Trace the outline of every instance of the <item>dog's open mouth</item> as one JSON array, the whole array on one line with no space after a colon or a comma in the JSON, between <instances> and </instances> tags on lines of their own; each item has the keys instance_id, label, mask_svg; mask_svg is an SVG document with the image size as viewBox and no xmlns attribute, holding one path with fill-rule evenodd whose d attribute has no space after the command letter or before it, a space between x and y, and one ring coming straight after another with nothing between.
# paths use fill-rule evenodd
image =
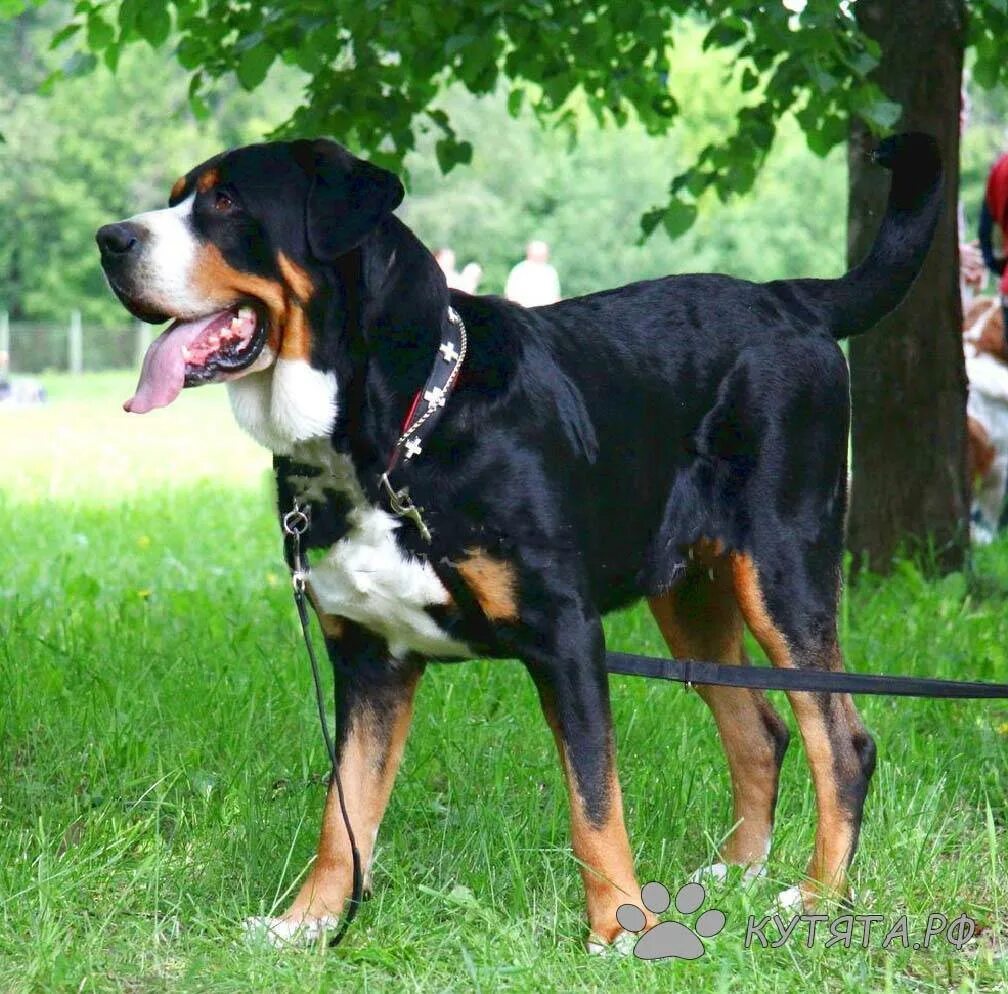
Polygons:
<instances>
[{"instance_id":1,"label":"dog's open mouth","mask_svg":"<svg viewBox=\"0 0 1008 994\"><path fill-rule=\"evenodd\" d=\"M242 304L191 320L177 320L150 345L145 356L137 388L133 397L125 402L124 409L132 413L143 413L172 403L184 387L209 383L240 372L255 362L262 350L267 338L266 324L253 306Z\"/></svg>"}]
</instances>

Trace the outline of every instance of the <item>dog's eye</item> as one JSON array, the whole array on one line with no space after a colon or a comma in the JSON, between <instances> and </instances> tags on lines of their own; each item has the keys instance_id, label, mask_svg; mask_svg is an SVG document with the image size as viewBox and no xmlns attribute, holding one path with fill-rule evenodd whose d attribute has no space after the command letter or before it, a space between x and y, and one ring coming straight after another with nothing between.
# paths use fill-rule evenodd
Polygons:
<instances>
[{"instance_id":1,"label":"dog's eye","mask_svg":"<svg viewBox=\"0 0 1008 994\"><path fill-rule=\"evenodd\" d=\"M234 201L224 192L219 190L215 192L213 204L216 211L223 212L230 211L234 206Z\"/></svg>"}]
</instances>

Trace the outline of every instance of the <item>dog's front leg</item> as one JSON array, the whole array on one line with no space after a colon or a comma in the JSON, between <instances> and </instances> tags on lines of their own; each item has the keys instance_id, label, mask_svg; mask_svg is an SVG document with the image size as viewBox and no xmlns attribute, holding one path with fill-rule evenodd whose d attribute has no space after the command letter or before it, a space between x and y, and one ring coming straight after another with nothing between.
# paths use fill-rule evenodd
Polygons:
<instances>
[{"instance_id":1,"label":"dog's front leg","mask_svg":"<svg viewBox=\"0 0 1008 994\"><path fill-rule=\"evenodd\" d=\"M375 841L401 758L411 719L414 693L423 668L422 663L389 661L375 639L350 629L340 640L326 639L337 682L337 753L347 812L368 882ZM353 878L351 852L335 786L330 784L315 861L294 902L284 915L264 923L272 939L309 941L334 924L351 895Z\"/></svg>"},{"instance_id":2,"label":"dog's front leg","mask_svg":"<svg viewBox=\"0 0 1008 994\"><path fill-rule=\"evenodd\" d=\"M553 732L566 779L569 798L573 851L580 865L586 893L589 928L588 951L600 952L622 932L615 913L622 903L640 905L641 900L623 817L621 790L617 774L602 629L597 616L586 623L579 611L571 610L569 618L558 619L556 630L561 633L555 655L525 661L538 689L543 712Z\"/></svg>"}]
</instances>

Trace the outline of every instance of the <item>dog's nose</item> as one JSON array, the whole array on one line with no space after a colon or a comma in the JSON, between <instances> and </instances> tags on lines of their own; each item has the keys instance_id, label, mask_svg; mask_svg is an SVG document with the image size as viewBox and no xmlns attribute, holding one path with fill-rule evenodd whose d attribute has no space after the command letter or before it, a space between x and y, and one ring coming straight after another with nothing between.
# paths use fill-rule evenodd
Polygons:
<instances>
[{"instance_id":1,"label":"dog's nose","mask_svg":"<svg viewBox=\"0 0 1008 994\"><path fill-rule=\"evenodd\" d=\"M122 256L132 251L138 243L138 234L135 226L124 222L103 225L96 233L96 241L103 255Z\"/></svg>"}]
</instances>

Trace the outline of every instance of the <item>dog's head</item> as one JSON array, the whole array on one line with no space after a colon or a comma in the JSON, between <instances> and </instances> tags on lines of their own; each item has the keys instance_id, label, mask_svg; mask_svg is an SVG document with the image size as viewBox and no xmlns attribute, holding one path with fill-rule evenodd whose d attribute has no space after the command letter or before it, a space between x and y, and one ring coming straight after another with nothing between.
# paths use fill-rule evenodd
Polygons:
<instances>
[{"instance_id":1,"label":"dog's head","mask_svg":"<svg viewBox=\"0 0 1008 994\"><path fill-rule=\"evenodd\" d=\"M168 208L140 214L97 231L102 265L112 289L132 314L149 323L174 322L148 350L136 393L124 407L139 414L171 403L185 386L242 378L254 381L262 403L278 392L288 397L292 409L308 404L300 423L279 427L290 441L325 433L336 415L333 374L318 363L320 330L309 316L327 290L332 265L359 245L402 200L403 186L395 175L351 155L334 141L318 140L253 145L219 155L194 168L173 185ZM298 421L297 410L286 419Z\"/></svg>"}]
</instances>

